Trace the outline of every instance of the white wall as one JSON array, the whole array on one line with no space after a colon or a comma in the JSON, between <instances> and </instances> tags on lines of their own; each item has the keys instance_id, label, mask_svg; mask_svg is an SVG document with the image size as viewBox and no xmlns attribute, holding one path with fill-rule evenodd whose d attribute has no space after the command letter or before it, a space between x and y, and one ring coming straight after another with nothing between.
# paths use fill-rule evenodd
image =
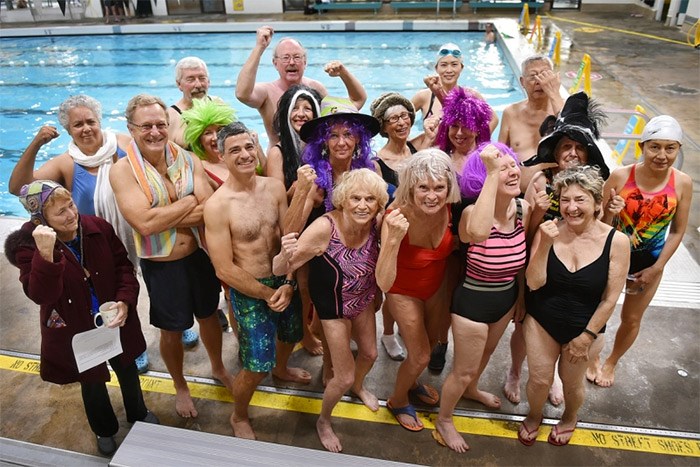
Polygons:
<instances>
[{"instance_id":1,"label":"white wall","mask_svg":"<svg viewBox=\"0 0 700 467\"><path fill-rule=\"evenodd\" d=\"M283 13L283 0L225 0L226 13L231 15L250 14L258 14Z\"/></svg>"},{"instance_id":2,"label":"white wall","mask_svg":"<svg viewBox=\"0 0 700 467\"><path fill-rule=\"evenodd\" d=\"M687 17L691 17L697 20L700 16L700 0L689 0L688 8L686 13Z\"/></svg>"}]
</instances>

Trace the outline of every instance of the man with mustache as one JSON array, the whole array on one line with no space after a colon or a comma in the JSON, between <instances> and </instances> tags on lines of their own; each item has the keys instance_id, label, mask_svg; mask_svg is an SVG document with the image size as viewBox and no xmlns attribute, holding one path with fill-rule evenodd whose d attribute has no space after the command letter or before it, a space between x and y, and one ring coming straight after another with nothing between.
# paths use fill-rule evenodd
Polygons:
<instances>
[{"instance_id":1,"label":"man with mustache","mask_svg":"<svg viewBox=\"0 0 700 467\"><path fill-rule=\"evenodd\" d=\"M291 86L297 84L303 84L315 89L320 93L322 98L328 95L328 91L323 84L318 81L304 77L307 60L306 51L296 39L286 37L280 40L274 49L272 62L279 74L279 79L271 82L256 82L256 76L262 55L270 43L275 30L269 26L263 26L257 30L256 43L249 57L243 66L237 78L236 91L236 98L247 106L257 109L263 120L269 140L269 148L279 142L279 136L273 129L273 118L278 106L279 97ZM362 84L338 61L332 61L325 65L324 70L330 77L340 77L348 92L348 96L359 111L365 103L367 96Z\"/></svg>"},{"instance_id":2,"label":"man with mustache","mask_svg":"<svg viewBox=\"0 0 700 467\"><path fill-rule=\"evenodd\" d=\"M208 70L205 62L198 57L191 56L182 58L176 65L175 70L175 76L178 87L182 92L182 98L176 103L168 107L167 111L170 123L169 130L169 139L185 149L189 146L185 140L184 135L186 124L181 117L182 112L191 108L193 99L200 99L204 98L213 99L208 94L210 84Z\"/></svg>"}]
</instances>

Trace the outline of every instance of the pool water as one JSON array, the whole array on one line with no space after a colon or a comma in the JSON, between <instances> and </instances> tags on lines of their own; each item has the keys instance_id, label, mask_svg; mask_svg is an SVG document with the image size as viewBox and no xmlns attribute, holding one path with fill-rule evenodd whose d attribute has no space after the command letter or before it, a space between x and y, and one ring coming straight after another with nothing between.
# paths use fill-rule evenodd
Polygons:
<instances>
[{"instance_id":1,"label":"pool water","mask_svg":"<svg viewBox=\"0 0 700 467\"><path fill-rule=\"evenodd\" d=\"M124 111L129 98L143 91L160 96L169 106L182 96L174 81L174 66L180 58L190 55L198 56L207 63L211 79L210 94L220 97L235 108L238 119L260 134L263 147L268 143L259 113L235 100L235 86L237 75L255 43L255 32L244 33L116 35L112 36L73 36L0 39L0 195L0 215L27 215L16 198L7 191L9 176L20 155L43 124L58 126L61 136L43 147L38 156L36 166L66 150L70 139L57 120L57 108L70 95L83 93L99 99L103 107L102 127L127 133ZM482 33L426 32L333 32L329 33L292 33L308 49L308 63L305 75L323 82L331 95L347 95L340 78L332 78L323 72L323 65L331 60L340 59L365 86L369 98L362 111L368 114L371 101L383 92L396 91L409 98L424 86L423 77L432 72L438 47L445 42L456 42L462 48L465 65L459 84L477 89L500 115L506 105L524 98L516 76L504 58L498 46L484 44ZM272 52L271 46L263 55L257 77L257 81L271 81L279 77L271 62ZM421 122L417 121L412 134L420 133ZM379 136L374 143L378 150L384 143Z\"/></svg>"}]
</instances>

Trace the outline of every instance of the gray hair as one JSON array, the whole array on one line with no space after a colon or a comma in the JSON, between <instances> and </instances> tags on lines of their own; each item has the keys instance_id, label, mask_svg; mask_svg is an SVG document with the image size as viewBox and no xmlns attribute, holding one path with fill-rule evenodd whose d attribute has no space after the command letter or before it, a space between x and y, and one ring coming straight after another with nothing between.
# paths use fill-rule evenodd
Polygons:
<instances>
[{"instance_id":1,"label":"gray hair","mask_svg":"<svg viewBox=\"0 0 700 467\"><path fill-rule=\"evenodd\" d=\"M250 130L240 121L236 121L229 124L219 129L217 136L217 147L220 153L224 155L224 147L226 139L230 137L245 133L252 137Z\"/></svg>"},{"instance_id":2,"label":"gray hair","mask_svg":"<svg viewBox=\"0 0 700 467\"><path fill-rule=\"evenodd\" d=\"M553 180L554 194L557 199L559 198L563 189L573 185L577 185L582 189L587 192L593 197L596 204L602 203L603 197L603 192L604 180L601 175L600 170L596 167L587 165L572 168L562 171L555 175Z\"/></svg>"},{"instance_id":3,"label":"gray hair","mask_svg":"<svg viewBox=\"0 0 700 467\"><path fill-rule=\"evenodd\" d=\"M332 193L332 203L335 208L341 210L343 205L356 190L364 188L376 199L378 205L378 213L383 212L389 197L387 190L387 184L375 171L365 168L361 168L354 170L346 171L340 177Z\"/></svg>"},{"instance_id":4,"label":"gray hair","mask_svg":"<svg viewBox=\"0 0 700 467\"><path fill-rule=\"evenodd\" d=\"M203 68L208 78L209 75L208 70L206 63L201 59L197 57L192 56L188 56L183 58L177 62L175 69L175 77L176 83L179 83L182 78L185 69Z\"/></svg>"},{"instance_id":5,"label":"gray hair","mask_svg":"<svg viewBox=\"0 0 700 467\"><path fill-rule=\"evenodd\" d=\"M412 198L415 186L422 181L428 179L435 181L443 178L446 180L448 187L447 203L453 203L461 201L460 191L450 157L442 150L435 148L421 150L410 156L402 163L399 169L399 186L395 193L395 200L401 206L405 206L413 202Z\"/></svg>"},{"instance_id":6,"label":"gray hair","mask_svg":"<svg viewBox=\"0 0 700 467\"><path fill-rule=\"evenodd\" d=\"M535 54L528 57L521 62L521 75L524 76L525 70L532 64L539 61L544 61L548 64L550 69L554 70L554 66L552 60L548 56L541 54Z\"/></svg>"},{"instance_id":7,"label":"gray hair","mask_svg":"<svg viewBox=\"0 0 700 467\"><path fill-rule=\"evenodd\" d=\"M82 107L90 109L94 114L99 123L101 124L102 110L100 102L89 96L81 94L71 96L60 104L58 111L58 119L61 125L69 132L69 111L75 108Z\"/></svg>"}]
</instances>

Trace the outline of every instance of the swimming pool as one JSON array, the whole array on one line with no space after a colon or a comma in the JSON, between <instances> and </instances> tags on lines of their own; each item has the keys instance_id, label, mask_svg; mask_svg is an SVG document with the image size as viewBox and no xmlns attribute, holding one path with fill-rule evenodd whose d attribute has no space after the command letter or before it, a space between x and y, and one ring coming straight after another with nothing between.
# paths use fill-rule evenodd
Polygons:
<instances>
[{"instance_id":1,"label":"swimming pool","mask_svg":"<svg viewBox=\"0 0 700 467\"><path fill-rule=\"evenodd\" d=\"M103 105L103 127L126 133L125 106L133 95L146 92L159 96L169 105L182 97L174 82L174 65L181 57L196 55L207 63L211 79L210 94L220 97L234 107L240 120L260 134L264 147L267 141L259 113L235 100L235 80L255 41L255 32L242 33L176 34L153 34L6 38L0 39L0 206L0 214L25 216L25 212L15 197L6 191L9 175L22 152L43 124L59 126L60 137L43 147L37 159L37 166L46 160L65 151L70 139L58 123L56 112L60 103L70 95L84 93L97 98ZM345 95L345 90L339 78L330 78L323 71L323 65L333 59L340 59L364 84L369 98L362 111L368 113L371 101L383 92L396 91L410 97L423 87L423 76L432 72L438 48L442 43L455 42L463 49L465 65L459 84L477 89L500 115L505 106L524 97L516 77L498 46L484 44L482 33L438 31L434 32L344 32L278 34L273 41L284 35L293 35L309 50L306 76L323 81L331 95ZM270 47L263 56L257 77L258 81L270 81L279 77L271 63L272 51ZM379 137L375 145L378 149L383 143ZM413 134L421 132L417 123Z\"/></svg>"}]
</instances>

